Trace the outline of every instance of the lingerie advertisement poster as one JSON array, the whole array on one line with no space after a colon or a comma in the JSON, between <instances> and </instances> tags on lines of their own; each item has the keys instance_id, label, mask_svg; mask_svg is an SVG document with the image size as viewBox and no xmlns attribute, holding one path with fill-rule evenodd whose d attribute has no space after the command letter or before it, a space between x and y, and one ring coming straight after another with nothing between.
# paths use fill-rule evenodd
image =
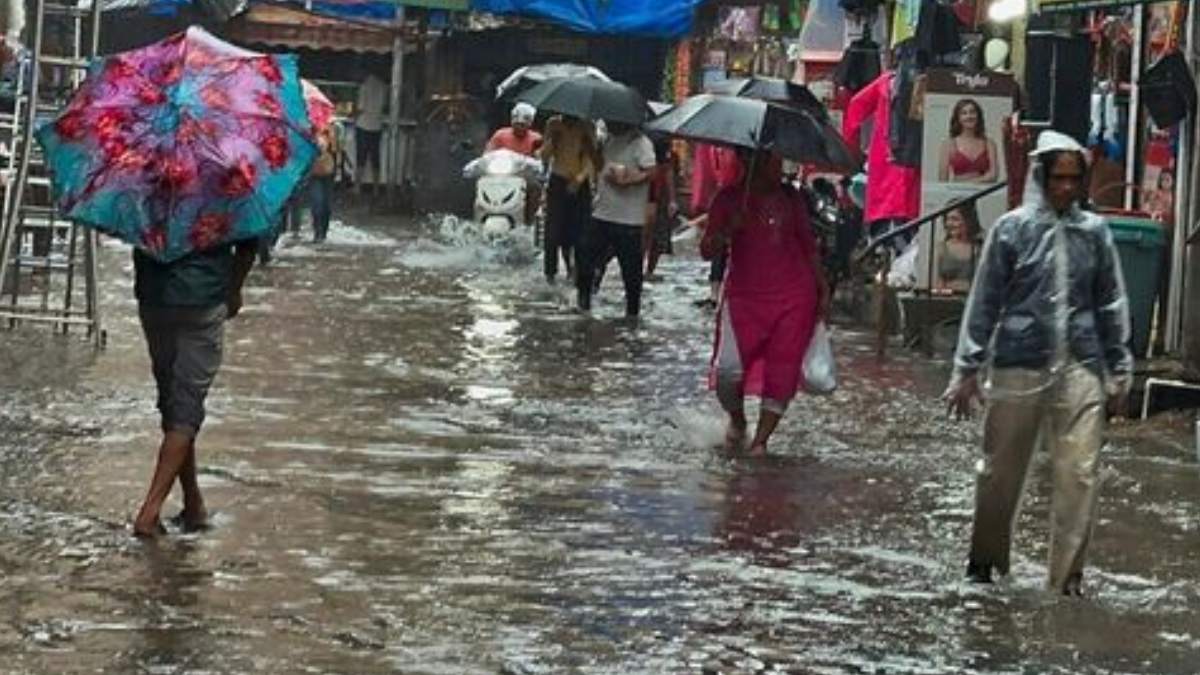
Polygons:
<instances>
[{"instance_id":1,"label":"lingerie advertisement poster","mask_svg":"<svg viewBox=\"0 0 1200 675\"><path fill-rule=\"evenodd\" d=\"M1012 114L1016 84L1010 75L994 73L969 73L945 69L930 69L926 75L923 105L922 184L922 213L929 213L1008 179L1002 135L1003 121ZM986 230L1007 210L1006 191L1001 189L977 201L954 210L921 229L918 240L917 288L943 294L964 294L969 290Z\"/></svg>"}]
</instances>

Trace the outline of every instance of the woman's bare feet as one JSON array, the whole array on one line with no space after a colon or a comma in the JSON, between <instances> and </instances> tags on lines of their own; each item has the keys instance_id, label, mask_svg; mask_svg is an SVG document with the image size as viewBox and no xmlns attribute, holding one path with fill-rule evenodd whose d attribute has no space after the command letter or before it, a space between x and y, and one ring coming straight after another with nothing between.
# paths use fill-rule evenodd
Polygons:
<instances>
[{"instance_id":1,"label":"woman's bare feet","mask_svg":"<svg viewBox=\"0 0 1200 675\"><path fill-rule=\"evenodd\" d=\"M747 455L752 458L763 458L767 457L767 448L765 443L755 443L750 446Z\"/></svg>"},{"instance_id":2,"label":"woman's bare feet","mask_svg":"<svg viewBox=\"0 0 1200 675\"><path fill-rule=\"evenodd\" d=\"M730 422L727 426L725 435L724 446L727 453L732 454L740 453L744 449L747 435L747 430L745 426L739 426Z\"/></svg>"}]
</instances>

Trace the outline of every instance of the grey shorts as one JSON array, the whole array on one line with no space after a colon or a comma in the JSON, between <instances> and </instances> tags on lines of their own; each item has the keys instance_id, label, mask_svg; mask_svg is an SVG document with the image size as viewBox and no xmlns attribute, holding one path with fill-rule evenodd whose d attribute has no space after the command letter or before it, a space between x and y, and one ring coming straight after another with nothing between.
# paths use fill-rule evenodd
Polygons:
<instances>
[{"instance_id":1,"label":"grey shorts","mask_svg":"<svg viewBox=\"0 0 1200 675\"><path fill-rule=\"evenodd\" d=\"M139 313L150 356L158 393L157 405L160 412L163 432L178 431L193 437L199 432L205 416L204 402L222 360L226 308L223 304L212 308L140 307Z\"/></svg>"}]
</instances>

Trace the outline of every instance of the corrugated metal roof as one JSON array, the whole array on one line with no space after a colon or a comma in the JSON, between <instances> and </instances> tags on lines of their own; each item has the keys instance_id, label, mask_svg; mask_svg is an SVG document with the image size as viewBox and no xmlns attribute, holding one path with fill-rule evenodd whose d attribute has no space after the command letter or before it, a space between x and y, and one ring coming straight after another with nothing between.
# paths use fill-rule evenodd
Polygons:
<instances>
[{"instance_id":1,"label":"corrugated metal roof","mask_svg":"<svg viewBox=\"0 0 1200 675\"><path fill-rule=\"evenodd\" d=\"M395 31L389 27L326 16L287 4L256 3L246 12L229 21L222 29L222 34L239 42L305 49L347 51L365 53L391 53Z\"/></svg>"}]
</instances>

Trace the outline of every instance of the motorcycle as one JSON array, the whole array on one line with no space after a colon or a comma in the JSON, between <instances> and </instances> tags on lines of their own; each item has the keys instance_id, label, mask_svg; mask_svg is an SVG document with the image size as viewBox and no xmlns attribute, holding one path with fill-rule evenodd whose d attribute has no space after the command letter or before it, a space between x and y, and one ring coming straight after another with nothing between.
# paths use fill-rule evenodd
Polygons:
<instances>
[{"instance_id":1,"label":"motorcycle","mask_svg":"<svg viewBox=\"0 0 1200 675\"><path fill-rule=\"evenodd\" d=\"M488 152L464 166L463 177L476 180L474 207L474 219L485 235L499 235L508 233L530 224L527 220L527 202L530 198L529 191L530 184L541 180L543 173L542 161L508 150L502 149Z\"/></svg>"},{"instance_id":2,"label":"motorcycle","mask_svg":"<svg viewBox=\"0 0 1200 675\"><path fill-rule=\"evenodd\" d=\"M849 196L848 182L843 182L844 194L830 180L819 176L808 185L801 183L797 186L806 193L808 200L812 226L821 245L826 277L832 290L852 275L852 253L859 246L862 232L862 210Z\"/></svg>"}]
</instances>

